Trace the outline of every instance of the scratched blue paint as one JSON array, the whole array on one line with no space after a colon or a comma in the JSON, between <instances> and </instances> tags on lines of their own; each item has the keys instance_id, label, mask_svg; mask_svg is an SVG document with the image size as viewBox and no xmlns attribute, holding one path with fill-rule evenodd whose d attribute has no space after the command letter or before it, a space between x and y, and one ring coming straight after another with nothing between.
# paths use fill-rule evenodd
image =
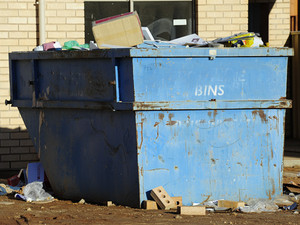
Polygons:
<instances>
[{"instance_id":1,"label":"scratched blue paint","mask_svg":"<svg viewBox=\"0 0 300 225\"><path fill-rule=\"evenodd\" d=\"M212 199L222 199L246 201L252 198L271 198L281 193L282 189L281 177L282 173L282 156L284 133L284 110L275 110L271 109L258 111L254 110L203 110L185 111L137 112L138 136L140 174L141 199L146 199L146 191L161 185L168 191L171 196L182 196L184 204L190 205L194 202L201 202L208 198Z\"/></svg>"},{"instance_id":2,"label":"scratched blue paint","mask_svg":"<svg viewBox=\"0 0 300 225\"><path fill-rule=\"evenodd\" d=\"M162 184L171 196L182 196L184 204L188 205L208 199L248 200L255 198L272 198L282 192L282 157L283 153L285 109L291 107L291 101L285 99L286 93L287 57L293 54L291 49L281 48L234 49L188 48L170 46L160 43L154 46L148 43L131 49L116 49L93 51L29 52L10 53L11 105L18 107L55 192L59 197L77 200L83 198L91 202L113 201L118 204L139 207L142 200L146 200L151 189Z\"/></svg>"},{"instance_id":3,"label":"scratched blue paint","mask_svg":"<svg viewBox=\"0 0 300 225\"><path fill-rule=\"evenodd\" d=\"M133 59L133 67L136 72L134 75L135 97L136 102L176 101L197 100L197 101L214 99L221 100L262 100L269 99L275 100L285 96L286 78L281 74L286 74L286 67L287 59L266 57L262 58L257 58L244 57L233 63L231 58L216 58L214 61L207 58L138 58ZM265 90L265 88L258 88L256 84L266 84L276 88Z\"/></svg>"}]
</instances>

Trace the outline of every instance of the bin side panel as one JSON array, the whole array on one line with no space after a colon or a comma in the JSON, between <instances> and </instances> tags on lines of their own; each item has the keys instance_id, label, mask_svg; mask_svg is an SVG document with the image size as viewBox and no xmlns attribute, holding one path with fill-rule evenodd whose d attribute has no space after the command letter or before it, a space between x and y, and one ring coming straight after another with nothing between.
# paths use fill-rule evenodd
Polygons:
<instances>
[{"instance_id":1,"label":"bin side panel","mask_svg":"<svg viewBox=\"0 0 300 225\"><path fill-rule=\"evenodd\" d=\"M115 82L115 75L114 66L111 59L105 59L101 58L95 59L87 59L81 58L79 59L55 59L39 60L39 67L38 75L39 89L38 99L43 100L74 100L78 101L83 100L96 101L113 101L115 97L115 91L112 82Z\"/></svg>"},{"instance_id":2,"label":"bin side panel","mask_svg":"<svg viewBox=\"0 0 300 225\"><path fill-rule=\"evenodd\" d=\"M183 204L190 205L194 202L201 202L207 199L213 200L222 199L240 201L245 201L255 198L271 198L282 193L282 169L284 130L284 123L285 109L271 110L205 110L183 111L152 111L137 112L138 155L141 197L141 201L147 199L149 190L162 185L171 196L182 196Z\"/></svg>"},{"instance_id":3,"label":"bin side panel","mask_svg":"<svg viewBox=\"0 0 300 225\"><path fill-rule=\"evenodd\" d=\"M287 57L263 57L217 58L213 60L203 57L197 58L134 58L133 60L135 101L140 102L170 101L209 100L213 99L220 100L277 100L286 96Z\"/></svg>"},{"instance_id":4,"label":"bin side panel","mask_svg":"<svg viewBox=\"0 0 300 225\"><path fill-rule=\"evenodd\" d=\"M36 147L40 152L40 158L55 194L61 198L79 200L82 198L89 202L94 202L113 201L114 203L136 207L140 206L138 185L136 141L135 119L134 112L118 112L94 110L50 109L41 109L37 114L41 118L33 118L32 109L28 109L22 108L20 111L29 130L39 131L38 133L33 132L32 140L39 137L40 142L36 142ZM33 120L39 121L38 128L29 122Z\"/></svg>"},{"instance_id":5,"label":"bin side panel","mask_svg":"<svg viewBox=\"0 0 300 225\"><path fill-rule=\"evenodd\" d=\"M17 100L32 100L33 90L32 86L29 85L29 81L33 81L33 62L30 60L13 60L9 62L12 64L10 74L11 72L11 79L13 83L13 97Z\"/></svg>"}]
</instances>

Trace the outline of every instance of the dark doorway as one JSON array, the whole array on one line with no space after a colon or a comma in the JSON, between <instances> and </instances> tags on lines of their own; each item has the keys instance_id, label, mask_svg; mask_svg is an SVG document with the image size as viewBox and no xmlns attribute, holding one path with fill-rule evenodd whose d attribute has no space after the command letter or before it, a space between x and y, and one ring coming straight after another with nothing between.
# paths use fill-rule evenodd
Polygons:
<instances>
[{"instance_id":1,"label":"dark doorway","mask_svg":"<svg viewBox=\"0 0 300 225\"><path fill-rule=\"evenodd\" d=\"M248 31L250 32L259 33L264 43L270 42L269 41L269 15L272 8L275 2L275 0L267 0L263 1L249 0L248 11Z\"/></svg>"}]
</instances>

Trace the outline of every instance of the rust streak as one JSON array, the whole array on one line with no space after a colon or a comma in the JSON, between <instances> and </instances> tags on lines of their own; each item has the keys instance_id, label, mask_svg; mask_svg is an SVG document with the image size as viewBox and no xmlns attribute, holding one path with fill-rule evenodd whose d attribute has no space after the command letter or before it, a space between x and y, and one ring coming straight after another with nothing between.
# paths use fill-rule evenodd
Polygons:
<instances>
[{"instance_id":1,"label":"rust streak","mask_svg":"<svg viewBox=\"0 0 300 225\"><path fill-rule=\"evenodd\" d=\"M218 114L217 110L214 110L213 117L214 121L217 114Z\"/></svg>"},{"instance_id":2,"label":"rust streak","mask_svg":"<svg viewBox=\"0 0 300 225\"><path fill-rule=\"evenodd\" d=\"M159 113L159 119L162 120L164 119L164 114L163 113Z\"/></svg>"},{"instance_id":3,"label":"rust streak","mask_svg":"<svg viewBox=\"0 0 300 225\"><path fill-rule=\"evenodd\" d=\"M261 120L261 121L266 123L267 122L267 118L266 115L263 110L254 110L253 112L252 110L252 115L255 116L258 114L260 116Z\"/></svg>"},{"instance_id":4,"label":"rust streak","mask_svg":"<svg viewBox=\"0 0 300 225\"><path fill-rule=\"evenodd\" d=\"M154 127L158 126L159 124L159 122L155 122Z\"/></svg>"},{"instance_id":5,"label":"rust streak","mask_svg":"<svg viewBox=\"0 0 300 225\"><path fill-rule=\"evenodd\" d=\"M274 156L273 149L274 148L271 148L271 156L272 160Z\"/></svg>"},{"instance_id":6,"label":"rust streak","mask_svg":"<svg viewBox=\"0 0 300 225\"><path fill-rule=\"evenodd\" d=\"M172 114L171 112L168 117L169 117L169 120L166 124L166 125L171 126L175 125L177 122L176 121L172 121L172 119L174 116L173 112Z\"/></svg>"},{"instance_id":7,"label":"rust streak","mask_svg":"<svg viewBox=\"0 0 300 225\"><path fill-rule=\"evenodd\" d=\"M139 123L141 127L140 136L141 140L139 146L138 144L138 149L141 149L142 148L143 140L143 125L144 119L140 120L143 122Z\"/></svg>"}]
</instances>

